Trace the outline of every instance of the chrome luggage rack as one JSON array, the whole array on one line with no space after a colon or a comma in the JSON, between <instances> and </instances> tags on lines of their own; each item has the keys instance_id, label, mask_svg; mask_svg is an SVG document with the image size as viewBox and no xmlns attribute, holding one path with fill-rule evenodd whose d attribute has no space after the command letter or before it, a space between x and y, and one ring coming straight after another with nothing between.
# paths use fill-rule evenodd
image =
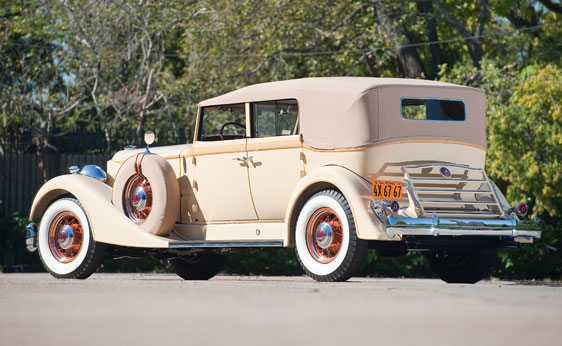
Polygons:
<instances>
[{"instance_id":1,"label":"chrome luggage rack","mask_svg":"<svg viewBox=\"0 0 562 346\"><path fill-rule=\"evenodd\" d=\"M474 168L464 165L459 165L447 163L431 163L402 167L409 203L408 208L397 211L390 208L386 202L372 202L371 207L373 211L383 223L389 236L404 235L416 235L485 236L508 237L520 242L531 242L536 239L540 239L541 233L537 220L520 220L517 215L519 205L512 207L503 204L496 187L486 174L483 168Z\"/></svg>"},{"instance_id":2,"label":"chrome luggage rack","mask_svg":"<svg viewBox=\"0 0 562 346\"><path fill-rule=\"evenodd\" d=\"M418 217L431 217L435 214L440 217L459 216L494 218L500 217L505 218L505 211L510 207L502 205L494 184L489 180L483 168L473 168L465 165L443 164L422 164L420 165L402 167L410 204L414 206Z\"/></svg>"}]
</instances>

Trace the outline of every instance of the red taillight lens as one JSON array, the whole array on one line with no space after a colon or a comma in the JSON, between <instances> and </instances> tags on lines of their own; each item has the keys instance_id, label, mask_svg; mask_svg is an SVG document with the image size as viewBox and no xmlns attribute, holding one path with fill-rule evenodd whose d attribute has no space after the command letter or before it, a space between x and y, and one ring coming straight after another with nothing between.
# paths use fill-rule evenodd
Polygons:
<instances>
[{"instance_id":1,"label":"red taillight lens","mask_svg":"<svg viewBox=\"0 0 562 346\"><path fill-rule=\"evenodd\" d=\"M398 202L396 201L392 201L390 204L390 210L394 213L398 212L399 208L400 207Z\"/></svg>"},{"instance_id":2,"label":"red taillight lens","mask_svg":"<svg viewBox=\"0 0 562 346\"><path fill-rule=\"evenodd\" d=\"M516 209L519 216L524 216L527 214L528 210L528 209L527 205L523 202L516 204Z\"/></svg>"}]
</instances>

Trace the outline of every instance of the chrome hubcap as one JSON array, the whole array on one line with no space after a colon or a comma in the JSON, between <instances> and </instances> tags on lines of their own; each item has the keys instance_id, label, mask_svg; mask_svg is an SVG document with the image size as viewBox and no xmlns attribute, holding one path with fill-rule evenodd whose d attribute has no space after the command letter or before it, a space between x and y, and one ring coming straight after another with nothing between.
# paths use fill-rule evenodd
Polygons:
<instances>
[{"instance_id":1,"label":"chrome hubcap","mask_svg":"<svg viewBox=\"0 0 562 346\"><path fill-rule=\"evenodd\" d=\"M144 189L145 188L138 186L140 187L136 187L131 197L131 205L138 211L142 211L145 207L147 203L147 195Z\"/></svg>"},{"instance_id":2,"label":"chrome hubcap","mask_svg":"<svg viewBox=\"0 0 562 346\"><path fill-rule=\"evenodd\" d=\"M74 232L70 226L66 225L65 225L60 228L60 229L57 235L57 240L60 247L61 248L65 250L70 248L72 245L74 241Z\"/></svg>"},{"instance_id":3,"label":"chrome hubcap","mask_svg":"<svg viewBox=\"0 0 562 346\"><path fill-rule=\"evenodd\" d=\"M316 242L318 246L324 249L328 248L331 245L333 237L333 232L332 228L329 223L324 222L320 224L319 224L315 232L315 236Z\"/></svg>"}]
</instances>

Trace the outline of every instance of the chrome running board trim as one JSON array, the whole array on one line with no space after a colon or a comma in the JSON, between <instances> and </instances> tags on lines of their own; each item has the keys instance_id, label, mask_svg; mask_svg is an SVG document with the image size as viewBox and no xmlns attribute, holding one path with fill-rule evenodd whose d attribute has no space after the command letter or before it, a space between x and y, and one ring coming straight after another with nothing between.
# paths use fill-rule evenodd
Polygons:
<instances>
[{"instance_id":1,"label":"chrome running board trim","mask_svg":"<svg viewBox=\"0 0 562 346\"><path fill-rule=\"evenodd\" d=\"M169 248L237 248L245 248L249 247L253 248L274 247L283 247L283 240L244 240L222 241L189 240L186 241L183 240L179 241L169 241Z\"/></svg>"}]
</instances>

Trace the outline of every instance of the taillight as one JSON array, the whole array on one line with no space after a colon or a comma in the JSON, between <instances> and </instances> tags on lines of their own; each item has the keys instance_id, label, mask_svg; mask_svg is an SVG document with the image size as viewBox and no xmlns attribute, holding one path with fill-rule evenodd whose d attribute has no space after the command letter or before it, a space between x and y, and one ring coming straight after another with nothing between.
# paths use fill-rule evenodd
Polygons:
<instances>
[{"instance_id":1,"label":"taillight","mask_svg":"<svg viewBox=\"0 0 562 346\"><path fill-rule=\"evenodd\" d=\"M390 203L390 210L394 213L398 212L399 208L400 207L398 202L394 200Z\"/></svg>"},{"instance_id":2,"label":"taillight","mask_svg":"<svg viewBox=\"0 0 562 346\"><path fill-rule=\"evenodd\" d=\"M515 209L518 215L520 216L524 216L528 213L528 209L527 205L523 202L516 204Z\"/></svg>"}]
</instances>

